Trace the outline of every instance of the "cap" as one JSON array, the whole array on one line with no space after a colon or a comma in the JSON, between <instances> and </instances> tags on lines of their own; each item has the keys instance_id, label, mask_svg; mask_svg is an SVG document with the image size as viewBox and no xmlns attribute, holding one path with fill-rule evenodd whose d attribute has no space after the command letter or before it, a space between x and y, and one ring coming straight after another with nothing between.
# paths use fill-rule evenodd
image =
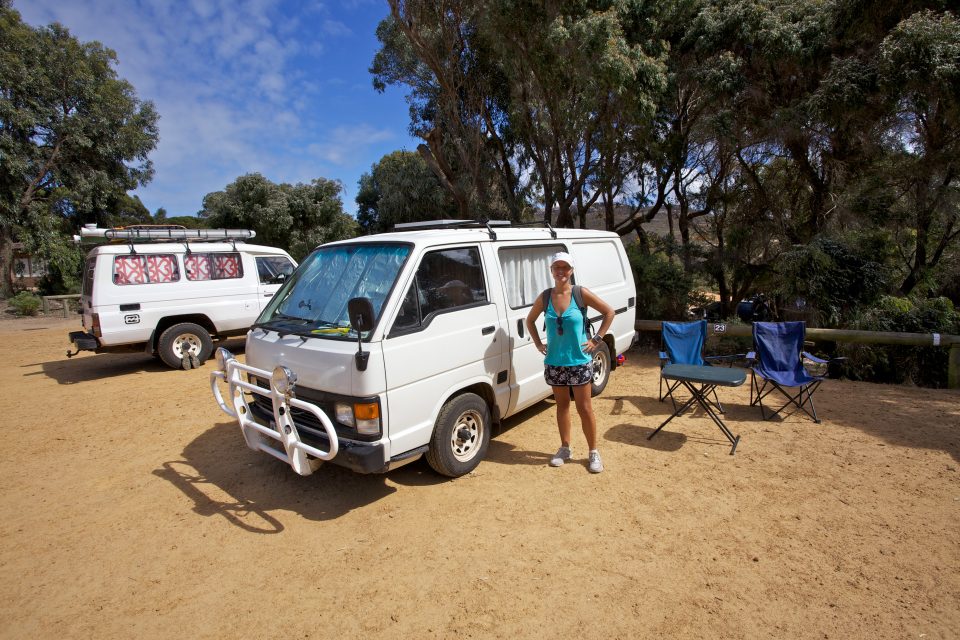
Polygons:
<instances>
[{"instance_id":1,"label":"cap","mask_svg":"<svg viewBox=\"0 0 960 640\"><path fill-rule=\"evenodd\" d=\"M550 263L551 268L555 263L560 262L566 262L571 268L575 267L573 258L569 253L565 252L557 252L551 256Z\"/></svg>"}]
</instances>

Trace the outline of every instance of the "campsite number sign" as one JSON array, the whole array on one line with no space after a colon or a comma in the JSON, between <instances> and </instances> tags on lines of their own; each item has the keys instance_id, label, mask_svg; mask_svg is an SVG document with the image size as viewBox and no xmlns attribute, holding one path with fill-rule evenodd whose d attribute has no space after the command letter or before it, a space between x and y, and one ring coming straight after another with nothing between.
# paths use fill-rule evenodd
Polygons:
<instances>
[{"instance_id":1,"label":"campsite number sign","mask_svg":"<svg viewBox=\"0 0 960 640\"><path fill-rule=\"evenodd\" d=\"M716 333L724 333L726 330L726 325L722 323L715 323L713 326L713 332Z\"/></svg>"}]
</instances>

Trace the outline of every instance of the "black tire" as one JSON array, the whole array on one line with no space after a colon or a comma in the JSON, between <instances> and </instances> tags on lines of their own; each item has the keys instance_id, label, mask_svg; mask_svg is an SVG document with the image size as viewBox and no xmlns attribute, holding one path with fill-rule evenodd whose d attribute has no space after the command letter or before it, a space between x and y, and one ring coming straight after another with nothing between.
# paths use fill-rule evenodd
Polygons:
<instances>
[{"instance_id":1,"label":"black tire","mask_svg":"<svg viewBox=\"0 0 960 640\"><path fill-rule=\"evenodd\" d=\"M593 352L593 379L591 389L591 396L595 397L602 393L608 382L611 370L611 357L609 349L605 342L601 342L600 346Z\"/></svg>"},{"instance_id":2,"label":"black tire","mask_svg":"<svg viewBox=\"0 0 960 640\"><path fill-rule=\"evenodd\" d=\"M491 434L491 421L489 407L480 397L472 393L465 393L450 400L440 411L426 456L429 466L439 474L451 477L460 477L475 469L485 456L488 448Z\"/></svg>"},{"instance_id":3,"label":"black tire","mask_svg":"<svg viewBox=\"0 0 960 640\"><path fill-rule=\"evenodd\" d=\"M209 333L203 327L193 323L179 323L172 326L163 331L158 342L157 350L160 358L167 366L174 368L183 368L183 357L192 354L200 364L206 361L211 355L213 348L213 342Z\"/></svg>"}]
</instances>

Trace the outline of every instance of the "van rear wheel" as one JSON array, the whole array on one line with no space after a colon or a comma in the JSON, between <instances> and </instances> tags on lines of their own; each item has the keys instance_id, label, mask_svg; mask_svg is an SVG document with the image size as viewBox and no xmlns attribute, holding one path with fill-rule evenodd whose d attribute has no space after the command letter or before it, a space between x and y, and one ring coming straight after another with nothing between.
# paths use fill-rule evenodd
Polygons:
<instances>
[{"instance_id":1,"label":"van rear wheel","mask_svg":"<svg viewBox=\"0 0 960 640\"><path fill-rule=\"evenodd\" d=\"M437 473L451 477L458 477L466 474L473 470L485 456L489 445L491 420L489 407L480 397L472 393L465 393L450 400L440 411L426 456L428 463Z\"/></svg>"},{"instance_id":2,"label":"van rear wheel","mask_svg":"<svg viewBox=\"0 0 960 640\"><path fill-rule=\"evenodd\" d=\"M163 331L158 342L158 355L165 364L173 368L181 368L184 358L192 360L191 356L201 363L209 358L213 349L213 343L210 334L202 326L192 323L178 323Z\"/></svg>"},{"instance_id":3,"label":"van rear wheel","mask_svg":"<svg viewBox=\"0 0 960 640\"><path fill-rule=\"evenodd\" d=\"M605 342L601 342L598 348L594 351L592 360L593 368L593 377L591 389L591 396L594 397L599 395L605 388L608 382L611 369L611 358L609 348Z\"/></svg>"}]
</instances>

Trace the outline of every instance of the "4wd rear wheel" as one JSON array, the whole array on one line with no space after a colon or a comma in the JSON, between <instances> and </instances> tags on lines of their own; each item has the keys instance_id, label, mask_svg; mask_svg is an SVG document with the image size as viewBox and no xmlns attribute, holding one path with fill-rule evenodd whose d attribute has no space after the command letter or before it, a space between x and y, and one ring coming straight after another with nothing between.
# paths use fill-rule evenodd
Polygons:
<instances>
[{"instance_id":1,"label":"4wd rear wheel","mask_svg":"<svg viewBox=\"0 0 960 640\"><path fill-rule=\"evenodd\" d=\"M213 348L212 338L205 328L193 323L179 323L172 326L163 331L158 342L158 355L164 363L173 368L181 368L184 358L192 356L202 363L211 355Z\"/></svg>"},{"instance_id":2,"label":"4wd rear wheel","mask_svg":"<svg viewBox=\"0 0 960 640\"><path fill-rule=\"evenodd\" d=\"M605 388L609 379L611 368L611 358L609 348L605 342L601 342L600 346L593 352L593 377L591 391L591 397L598 396Z\"/></svg>"},{"instance_id":3,"label":"4wd rear wheel","mask_svg":"<svg viewBox=\"0 0 960 640\"><path fill-rule=\"evenodd\" d=\"M473 470L485 456L490 441L490 412L486 403L474 393L465 393L450 400L440 411L426 457L429 464L437 473L451 477L459 477Z\"/></svg>"}]
</instances>

